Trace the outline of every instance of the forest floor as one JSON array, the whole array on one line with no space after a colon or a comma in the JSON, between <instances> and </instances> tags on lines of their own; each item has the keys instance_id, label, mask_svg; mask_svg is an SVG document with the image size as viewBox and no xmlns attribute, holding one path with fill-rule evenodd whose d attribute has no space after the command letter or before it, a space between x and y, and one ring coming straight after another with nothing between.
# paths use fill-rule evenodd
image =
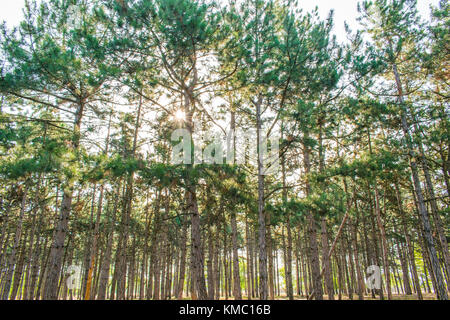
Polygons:
<instances>
[{"instance_id":1,"label":"forest floor","mask_svg":"<svg viewBox=\"0 0 450 320\"><path fill-rule=\"evenodd\" d=\"M393 294L393 300L418 300L417 296L416 294L410 295L397 294ZM426 300L436 300L436 296L433 294L427 293L423 293L423 299ZM304 296L300 296L296 295L295 297L294 295L294 300L306 300L308 299ZM275 300L288 300L287 296L282 295L284 296L277 296L276 295ZM379 296L378 295L375 299L371 296L365 296L364 299L367 300L379 300ZM343 295L341 300L351 300L347 295ZM358 300L358 296L354 295L352 300ZM324 300L328 300L328 296L324 294ZM185 300L190 300L189 296L182 299ZM247 300L247 296L243 296L243 300ZM225 300L225 297L221 297L220 301L221 300ZM337 294L334 300L338 300ZM234 300L230 298L226 300ZM387 300L386 297L388 296L385 296L385 300ZM252 300L257 300L256 298Z\"/></svg>"},{"instance_id":2,"label":"forest floor","mask_svg":"<svg viewBox=\"0 0 450 320\"><path fill-rule=\"evenodd\" d=\"M410 295L397 294L393 294L393 300L418 300L418 299L416 294ZM434 294L424 293L423 294L423 299L426 300L436 300L436 296ZM379 300L379 296L378 295L375 299L371 296L365 296L364 299L367 300ZM302 296L294 296L294 300L307 300L306 297ZM277 295L276 300L287 300L289 299L285 296L278 296ZM343 295L341 300L351 300L347 295ZM354 294L353 299L354 300L358 300L358 296ZM328 296L324 295L324 300L328 300ZM337 294L334 300L338 300ZM388 296L385 296L385 300L386 298Z\"/></svg>"}]
</instances>

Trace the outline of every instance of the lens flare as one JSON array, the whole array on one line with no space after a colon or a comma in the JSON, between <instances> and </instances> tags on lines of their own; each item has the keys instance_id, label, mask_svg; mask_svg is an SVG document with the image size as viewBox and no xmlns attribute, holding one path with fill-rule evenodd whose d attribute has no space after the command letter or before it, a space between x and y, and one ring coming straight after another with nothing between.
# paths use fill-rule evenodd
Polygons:
<instances>
[{"instance_id":1,"label":"lens flare","mask_svg":"<svg viewBox=\"0 0 450 320\"><path fill-rule=\"evenodd\" d=\"M175 114L175 119L179 121L184 121L186 116L185 112L181 110L177 110Z\"/></svg>"}]
</instances>

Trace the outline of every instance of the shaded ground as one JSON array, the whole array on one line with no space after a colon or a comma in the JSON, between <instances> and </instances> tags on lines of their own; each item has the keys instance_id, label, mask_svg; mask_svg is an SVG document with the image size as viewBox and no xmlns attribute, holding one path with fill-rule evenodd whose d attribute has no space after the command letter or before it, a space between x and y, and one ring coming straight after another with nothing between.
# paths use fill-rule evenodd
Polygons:
<instances>
[{"instance_id":1,"label":"shaded ground","mask_svg":"<svg viewBox=\"0 0 450 320\"><path fill-rule=\"evenodd\" d=\"M417 295L413 294L414 295L403 295L393 294L393 300L418 300ZM436 296L434 294L424 293L423 294L423 299L426 300L436 300ZM302 296L294 296L294 300L307 300L306 297ZM375 299L370 296L365 296L364 300L379 300L379 299L378 295ZM277 300L287 300L289 299L285 296L278 296L274 299ZM341 300L350 300L348 296L347 295L343 295ZM358 296L354 294L353 299L354 300L358 300ZM183 300L190 300L190 298L188 297L184 297ZM328 300L327 296L325 294L324 296L324 300ZM243 300L247 300L247 296L243 296ZM338 300L338 296L336 295L334 300ZM224 296L219 300L225 300ZM227 299L231 301L235 300L231 298ZM251 299L254 300L259 300L257 299ZM385 299L387 301L386 296Z\"/></svg>"}]
</instances>

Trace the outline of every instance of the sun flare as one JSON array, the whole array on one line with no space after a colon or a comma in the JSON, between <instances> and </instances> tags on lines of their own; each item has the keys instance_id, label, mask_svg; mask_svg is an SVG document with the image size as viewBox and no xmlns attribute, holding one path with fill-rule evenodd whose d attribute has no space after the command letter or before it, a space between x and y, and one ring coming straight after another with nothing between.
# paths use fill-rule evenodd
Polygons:
<instances>
[{"instance_id":1,"label":"sun flare","mask_svg":"<svg viewBox=\"0 0 450 320\"><path fill-rule=\"evenodd\" d=\"M175 114L175 119L179 121L184 121L186 116L185 112L181 110L177 110Z\"/></svg>"}]
</instances>

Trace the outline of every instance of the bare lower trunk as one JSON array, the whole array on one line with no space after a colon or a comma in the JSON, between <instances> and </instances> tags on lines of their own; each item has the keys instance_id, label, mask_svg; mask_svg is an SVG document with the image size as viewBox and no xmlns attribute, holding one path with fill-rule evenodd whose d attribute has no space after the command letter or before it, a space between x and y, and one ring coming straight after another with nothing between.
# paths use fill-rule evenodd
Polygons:
<instances>
[{"instance_id":1,"label":"bare lower trunk","mask_svg":"<svg viewBox=\"0 0 450 320\"><path fill-rule=\"evenodd\" d=\"M399 74L396 66L394 63L393 69L399 95L399 100L402 109L401 118L402 128L407 142L408 152L410 160L410 166L413 179L413 183L414 189L417 199L419 214L422 221L427 250L429 254L431 262L431 267L436 278L436 286L437 284L436 293L439 300L448 300L448 297L438 259L434 242L431 231L431 226L428 212L425 206L424 198L420 182L418 169L416 159L416 155L414 151L412 138L409 130L403 96L403 90Z\"/></svg>"},{"instance_id":2,"label":"bare lower trunk","mask_svg":"<svg viewBox=\"0 0 450 320\"><path fill-rule=\"evenodd\" d=\"M187 247L186 243L187 239L187 223L183 219L182 223L183 223L181 239L181 248L180 267L178 284L177 288L178 290L177 294L177 298L181 300L183 296L184 285L185 279L186 259Z\"/></svg>"},{"instance_id":3,"label":"bare lower trunk","mask_svg":"<svg viewBox=\"0 0 450 320\"><path fill-rule=\"evenodd\" d=\"M316 220L312 211L309 211L307 217L307 221L308 229L307 227L309 245L308 250L311 267L312 285L312 290L314 293L314 298L317 300L323 300L323 294L321 277L321 273L319 261L319 254L317 241ZM305 144L303 145L304 151L304 159L305 174L308 175L311 169L310 156L310 152L309 147ZM308 181L306 181L306 195L308 196L311 192L311 188Z\"/></svg>"},{"instance_id":4,"label":"bare lower trunk","mask_svg":"<svg viewBox=\"0 0 450 320\"><path fill-rule=\"evenodd\" d=\"M261 110L262 99L260 96L256 104L257 126L257 139L258 145L257 149L258 157L258 225L259 231L258 236L259 258L259 296L261 300L267 300L268 296L268 285L267 262L266 237L266 218L264 210L264 175L263 150L261 150L261 142L263 138L261 130L262 130Z\"/></svg>"},{"instance_id":5,"label":"bare lower trunk","mask_svg":"<svg viewBox=\"0 0 450 320\"><path fill-rule=\"evenodd\" d=\"M197 202L195 191L195 186L191 185L188 190L188 209L191 215L191 223L192 225L191 229L192 249L193 265L192 263L193 272L192 272L194 284L199 300L207 300L207 293L204 273L203 252L201 237L200 224L200 216L198 211Z\"/></svg>"},{"instance_id":6,"label":"bare lower trunk","mask_svg":"<svg viewBox=\"0 0 450 320\"><path fill-rule=\"evenodd\" d=\"M56 226L55 234L49 258L48 272L45 280L44 299L49 300L56 300L58 292L58 283L60 276L62 265L62 261L64 254L64 244L68 227L69 218L71 211L73 192L73 182L69 181L69 183L65 186L61 206L59 219ZM84 104L79 104L75 117L73 135L73 141L71 147L71 149L75 151L79 149L80 139L81 120L83 115L84 108Z\"/></svg>"},{"instance_id":7,"label":"bare lower trunk","mask_svg":"<svg viewBox=\"0 0 450 320\"><path fill-rule=\"evenodd\" d=\"M215 251L214 245L212 228L210 225L208 232L208 253L207 268L208 290L208 299L210 300L214 300L215 292L215 276L213 267L214 257L214 249Z\"/></svg>"},{"instance_id":8,"label":"bare lower trunk","mask_svg":"<svg viewBox=\"0 0 450 320\"><path fill-rule=\"evenodd\" d=\"M233 261L233 294L235 299L238 300L242 300L242 296L240 284L240 272L239 267L238 244L238 234L237 229L236 214L234 213L233 212L231 217L232 237Z\"/></svg>"},{"instance_id":9,"label":"bare lower trunk","mask_svg":"<svg viewBox=\"0 0 450 320\"><path fill-rule=\"evenodd\" d=\"M22 233L23 222L28 191L28 187L25 183L24 189L23 187L22 201L16 229L14 237L14 241L13 246L11 252L9 256L6 277L4 281L5 283L3 288L2 299L7 300L9 296L13 277L14 270L16 266L17 253L19 246Z\"/></svg>"},{"instance_id":10,"label":"bare lower trunk","mask_svg":"<svg viewBox=\"0 0 450 320\"><path fill-rule=\"evenodd\" d=\"M109 278L110 269L112 253L112 248L114 236L114 228L116 220L116 214L118 203L118 196L121 186L120 188L120 184L117 188L117 192L114 201L114 205L111 213L112 217L109 223L108 234L108 239L106 244L106 248L103 261L101 265L99 280L98 296L97 297L98 300L106 300L106 291Z\"/></svg>"},{"instance_id":11,"label":"bare lower trunk","mask_svg":"<svg viewBox=\"0 0 450 320\"><path fill-rule=\"evenodd\" d=\"M325 281L325 285L329 301L330 300L334 300L334 291L331 273L331 263L329 255L329 253L328 236L326 224L326 219L322 217L321 222L321 230L322 250L323 264L325 269L324 274Z\"/></svg>"}]
</instances>

